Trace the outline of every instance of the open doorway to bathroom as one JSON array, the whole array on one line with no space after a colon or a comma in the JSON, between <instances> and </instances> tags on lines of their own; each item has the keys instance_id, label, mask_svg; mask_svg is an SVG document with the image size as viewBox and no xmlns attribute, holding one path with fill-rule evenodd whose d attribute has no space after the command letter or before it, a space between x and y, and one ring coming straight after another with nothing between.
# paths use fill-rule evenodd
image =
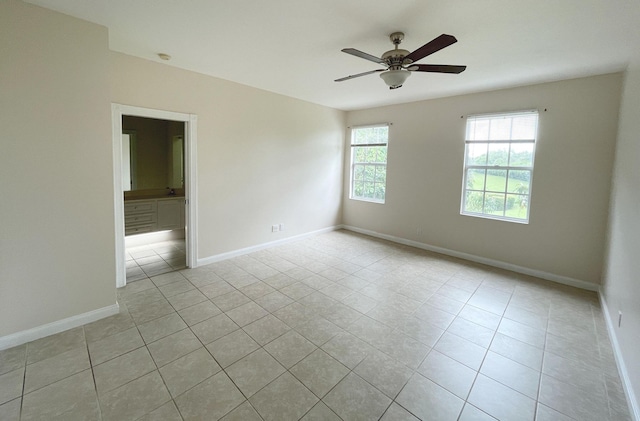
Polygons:
<instances>
[{"instance_id":1,"label":"open doorway to bathroom","mask_svg":"<svg viewBox=\"0 0 640 421\"><path fill-rule=\"evenodd\" d=\"M151 118L128 115L122 115L122 169L125 228L125 237L126 283L186 268L184 154L185 122Z\"/></svg>"},{"instance_id":2,"label":"open doorway to bathroom","mask_svg":"<svg viewBox=\"0 0 640 421\"><path fill-rule=\"evenodd\" d=\"M195 169L195 156L196 116L192 115L114 104L112 108L113 130L114 184L116 240L117 287L122 287L127 283L196 265Z\"/></svg>"}]
</instances>

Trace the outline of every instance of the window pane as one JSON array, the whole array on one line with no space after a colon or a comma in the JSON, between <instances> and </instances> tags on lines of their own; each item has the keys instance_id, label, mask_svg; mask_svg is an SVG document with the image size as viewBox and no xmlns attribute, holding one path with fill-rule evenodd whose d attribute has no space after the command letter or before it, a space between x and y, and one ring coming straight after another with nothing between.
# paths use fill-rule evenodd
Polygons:
<instances>
[{"instance_id":1,"label":"window pane","mask_svg":"<svg viewBox=\"0 0 640 421\"><path fill-rule=\"evenodd\" d=\"M508 166L508 158L509 144L503 143L494 143L489 145L489 150L488 154L487 165L492 166L498 165L501 166Z\"/></svg>"},{"instance_id":2,"label":"window pane","mask_svg":"<svg viewBox=\"0 0 640 421\"><path fill-rule=\"evenodd\" d=\"M504 210L505 194L490 193L486 193L485 197L484 206L484 213L488 214L504 216Z\"/></svg>"},{"instance_id":3,"label":"window pane","mask_svg":"<svg viewBox=\"0 0 640 421\"><path fill-rule=\"evenodd\" d=\"M517 140L530 139L535 139L536 136L538 115L533 113L529 115L517 116L513 118L511 139Z\"/></svg>"},{"instance_id":4,"label":"window pane","mask_svg":"<svg viewBox=\"0 0 640 421\"><path fill-rule=\"evenodd\" d=\"M507 170L487 170L486 188L484 189L487 191L506 193Z\"/></svg>"},{"instance_id":5,"label":"window pane","mask_svg":"<svg viewBox=\"0 0 640 421\"><path fill-rule=\"evenodd\" d=\"M364 187L364 192L363 197L370 199L373 199L374 197L374 184L371 182L365 182Z\"/></svg>"},{"instance_id":6,"label":"window pane","mask_svg":"<svg viewBox=\"0 0 640 421\"><path fill-rule=\"evenodd\" d=\"M466 165L486 165L487 159L488 143L479 143L477 144L473 143L469 143L466 148L467 152Z\"/></svg>"},{"instance_id":7,"label":"window pane","mask_svg":"<svg viewBox=\"0 0 640 421\"><path fill-rule=\"evenodd\" d=\"M365 165L364 168L364 180L367 181L372 181L374 180L375 170L375 166L367 165Z\"/></svg>"},{"instance_id":8,"label":"window pane","mask_svg":"<svg viewBox=\"0 0 640 421\"><path fill-rule=\"evenodd\" d=\"M512 166L522 166L529 167L533 165L533 143L512 143L510 152L509 165Z\"/></svg>"},{"instance_id":9,"label":"window pane","mask_svg":"<svg viewBox=\"0 0 640 421\"><path fill-rule=\"evenodd\" d=\"M387 159L387 147L375 147L376 153L375 158L375 162L382 163L386 163Z\"/></svg>"},{"instance_id":10,"label":"window pane","mask_svg":"<svg viewBox=\"0 0 640 421\"><path fill-rule=\"evenodd\" d=\"M354 162L360 163L362 162L366 162L366 148L360 147L355 147L354 149L353 147L354 157Z\"/></svg>"},{"instance_id":11,"label":"window pane","mask_svg":"<svg viewBox=\"0 0 640 421\"><path fill-rule=\"evenodd\" d=\"M491 119L490 132L489 140L510 140L511 136L511 123L512 119L508 117L502 118L495 118Z\"/></svg>"},{"instance_id":12,"label":"window pane","mask_svg":"<svg viewBox=\"0 0 640 421\"><path fill-rule=\"evenodd\" d=\"M528 194L530 186L530 171L524 171L510 170L509 175L507 191L511 193Z\"/></svg>"},{"instance_id":13,"label":"window pane","mask_svg":"<svg viewBox=\"0 0 640 421\"><path fill-rule=\"evenodd\" d=\"M489 140L489 133L490 119L471 119L468 123L467 136L467 140Z\"/></svg>"},{"instance_id":14,"label":"window pane","mask_svg":"<svg viewBox=\"0 0 640 421\"><path fill-rule=\"evenodd\" d=\"M484 193L475 191L467 191L465 196L464 211L467 212L472 212L481 213L483 208L483 201Z\"/></svg>"},{"instance_id":15,"label":"window pane","mask_svg":"<svg viewBox=\"0 0 640 421\"><path fill-rule=\"evenodd\" d=\"M385 185L376 183L375 185L374 198L377 200L384 200L385 198Z\"/></svg>"},{"instance_id":16,"label":"window pane","mask_svg":"<svg viewBox=\"0 0 640 421\"><path fill-rule=\"evenodd\" d=\"M370 127L354 128L352 131L352 144L362 144L383 143L387 143L388 137L388 126L381 126L377 127Z\"/></svg>"},{"instance_id":17,"label":"window pane","mask_svg":"<svg viewBox=\"0 0 640 421\"><path fill-rule=\"evenodd\" d=\"M507 194L507 205L506 216L513 218L523 219L527 219L528 209L528 195Z\"/></svg>"},{"instance_id":18,"label":"window pane","mask_svg":"<svg viewBox=\"0 0 640 421\"><path fill-rule=\"evenodd\" d=\"M353 176L354 180L362 180L364 177L364 167L361 165L355 165L354 168Z\"/></svg>"},{"instance_id":19,"label":"window pane","mask_svg":"<svg viewBox=\"0 0 640 421\"><path fill-rule=\"evenodd\" d=\"M376 169L374 179L376 183L385 183L386 181L386 167L378 166Z\"/></svg>"},{"instance_id":20,"label":"window pane","mask_svg":"<svg viewBox=\"0 0 640 421\"><path fill-rule=\"evenodd\" d=\"M466 189L475 190L484 190L485 184L486 170L482 169L469 169L467 172Z\"/></svg>"},{"instance_id":21,"label":"window pane","mask_svg":"<svg viewBox=\"0 0 640 421\"><path fill-rule=\"evenodd\" d=\"M353 192L352 196L355 197L362 197L364 193L364 182L362 181L354 181L353 186Z\"/></svg>"}]
</instances>

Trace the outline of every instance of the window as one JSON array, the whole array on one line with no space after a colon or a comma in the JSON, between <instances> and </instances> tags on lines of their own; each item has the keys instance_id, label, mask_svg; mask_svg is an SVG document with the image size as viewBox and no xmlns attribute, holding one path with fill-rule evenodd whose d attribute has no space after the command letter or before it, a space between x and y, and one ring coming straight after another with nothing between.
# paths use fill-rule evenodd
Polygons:
<instances>
[{"instance_id":1,"label":"window","mask_svg":"<svg viewBox=\"0 0 640 421\"><path fill-rule=\"evenodd\" d=\"M351 179L350 198L354 199L381 203L385 203L386 181L387 147L388 141L389 125L379 125L353 128L351 132Z\"/></svg>"},{"instance_id":2,"label":"window","mask_svg":"<svg viewBox=\"0 0 640 421\"><path fill-rule=\"evenodd\" d=\"M516 113L469 116L466 123L465 156L461 210L461 214L525 223L529 222L530 197L538 119L537 111L514 112Z\"/></svg>"}]
</instances>

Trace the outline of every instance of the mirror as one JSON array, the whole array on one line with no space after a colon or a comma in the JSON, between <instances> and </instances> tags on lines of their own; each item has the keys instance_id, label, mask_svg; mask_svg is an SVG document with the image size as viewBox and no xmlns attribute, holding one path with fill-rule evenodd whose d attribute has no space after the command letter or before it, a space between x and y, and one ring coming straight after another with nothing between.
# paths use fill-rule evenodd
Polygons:
<instances>
[{"instance_id":1,"label":"mirror","mask_svg":"<svg viewBox=\"0 0 640 421\"><path fill-rule=\"evenodd\" d=\"M171 121L131 116L123 116L122 126L123 130L122 138L123 187L123 191L162 190L170 189L172 190L184 188L184 123Z\"/></svg>"}]
</instances>

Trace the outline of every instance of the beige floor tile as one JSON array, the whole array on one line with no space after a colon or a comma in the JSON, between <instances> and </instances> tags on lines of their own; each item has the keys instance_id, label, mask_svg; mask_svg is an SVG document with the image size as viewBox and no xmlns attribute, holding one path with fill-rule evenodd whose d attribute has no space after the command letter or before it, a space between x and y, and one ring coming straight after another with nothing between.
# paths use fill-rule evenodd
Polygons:
<instances>
[{"instance_id":1,"label":"beige floor tile","mask_svg":"<svg viewBox=\"0 0 640 421\"><path fill-rule=\"evenodd\" d=\"M374 350L372 346L348 332L341 332L323 345L322 349L345 366L351 369L355 368L366 356Z\"/></svg>"},{"instance_id":2,"label":"beige floor tile","mask_svg":"<svg viewBox=\"0 0 640 421\"><path fill-rule=\"evenodd\" d=\"M26 369L24 389L24 393L29 393L40 388L90 368L90 364L89 357L86 346L82 346L27 366Z\"/></svg>"},{"instance_id":3,"label":"beige floor tile","mask_svg":"<svg viewBox=\"0 0 640 421\"><path fill-rule=\"evenodd\" d=\"M0 405L19 397L22 395L25 371L25 368L18 368L19 369L0 375Z\"/></svg>"},{"instance_id":4,"label":"beige floor tile","mask_svg":"<svg viewBox=\"0 0 640 421\"><path fill-rule=\"evenodd\" d=\"M397 331L393 331L387 335L375 341L372 345L381 351L387 354L408 367L416 370L430 350L429 347L401 332Z\"/></svg>"},{"instance_id":5,"label":"beige floor tile","mask_svg":"<svg viewBox=\"0 0 640 421\"><path fill-rule=\"evenodd\" d=\"M88 343L94 342L98 340L134 327L135 324L128 312L121 312L117 314L86 325L84 327L85 336ZM151 285L152 289L155 286Z\"/></svg>"},{"instance_id":6,"label":"beige floor tile","mask_svg":"<svg viewBox=\"0 0 640 421\"><path fill-rule=\"evenodd\" d=\"M298 300L312 294L316 290L301 282L297 282L280 289L280 292L284 294L293 300Z\"/></svg>"},{"instance_id":7,"label":"beige floor tile","mask_svg":"<svg viewBox=\"0 0 640 421\"><path fill-rule=\"evenodd\" d=\"M197 289L191 289L191 290L184 292L168 297L168 300L175 310L177 311L208 300L208 298Z\"/></svg>"},{"instance_id":8,"label":"beige floor tile","mask_svg":"<svg viewBox=\"0 0 640 421\"><path fill-rule=\"evenodd\" d=\"M349 373L349 369L341 364L322 350L318 349L290 369L290 372L317 396L321 398L326 395L329 391Z\"/></svg>"},{"instance_id":9,"label":"beige floor tile","mask_svg":"<svg viewBox=\"0 0 640 421\"><path fill-rule=\"evenodd\" d=\"M392 328L368 317L364 316L359 319L349 326L346 330L361 339L370 344L374 344L387 336L392 332Z\"/></svg>"},{"instance_id":10,"label":"beige floor tile","mask_svg":"<svg viewBox=\"0 0 640 421\"><path fill-rule=\"evenodd\" d=\"M477 408L467 403L464 407L458 421L496 421L496 418L491 416Z\"/></svg>"},{"instance_id":11,"label":"beige floor tile","mask_svg":"<svg viewBox=\"0 0 640 421\"><path fill-rule=\"evenodd\" d=\"M415 317L443 330L446 330L451 323L455 319L455 315L438 309L432 306L427 303L425 303L415 310L413 314Z\"/></svg>"},{"instance_id":12,"label":"beige floor tile","mask_svg":"<svg viewBox=\"0 0 640 421\"><path fill-rule=\"evenodd\" d=\"M419 367L418 372L430 380L462 399L466 399L476 377L477 372L437 351L433 349Z\"/></svg>"},{"instance_id":13,"label":"beige floor tile","mask_svg":"<svg viewBox=\"0 0 640 421\"><path fill-rule=\"evenodd\" d=\"M170 401L149 413L140 419L140 421L182 421L182 418L178 410L173 401Z\"/></svg>"},{"instance_id":14,"label":"beige floor tile","mask_svg":"<svg viewBox=\"0 0 640 421\"><path fill-rule=\"evenodd\" d=\"M463 318L457 317L448 328L447 331L448 332L466 339L484 348L488 348L493 338L495 331L484 327Z\"/></svg>"},{"instance_id":15,"label":"beige floor tile","mask_svg":"<svg viewBox=\"0 0 640 421\"><path fill-rule=\"evenodd\" d=\"M343 329L321 317L317 317L311 319L305 323L295 327L295 330L316 345L321 346L333 337L343 331Z\"/></svg>"},{"instance_id":16,"label":"beige floor tile","mask_svg":"<svg viewBox=\"0 0 640 421\"><path fill-rule=\"evenodd\" d=\"M574 421L573 419L542 404L538 404L536 414L536 421Z\"/></svg>"},{"instance_id":17,"label":"beige floor tile","mask_svg":"<svg viewBox=\"0 0 640 421\"><path fill-rule=\"evenodd\" d=\"M148 374L107 393L100 396L100 405L104 421L119 421L127 419L137 419L155 410L167 402L171 400L170 396L158 371L154 371Z\"/></svg>"},{"instance_id":18,"label":"beige floor tile","mask_svg":"<svg viewBox=\"0 0 640 421\"><path fill-rule=\"evenodd\" d=\"M245 326L251 323L268 315L269 313L257 304L252 301L247 303L226 312L226 315L230 318L237 324L241 327Z\"/></svg>"},{"instance_id":19,"label":"beige floor tile","mask_svg":"<svg viewBox=\"0 0 640 421\"><path fill-rule=\"evenodd\" d=\"M158 287L161 293L167 298L168 298L187 292L196 288L187 280L183 278L183 279L167 284Z\"/></svg>"},{"instance_id":20,"label":"beige floor tile","mask_svg":"<svg viewBox=\"0 0 640 421\"><path fill-rule=\"evenodd\" d=\"M146 302L131 304L127 303L129 311L136 324L141 324L172 313L175 311L174 309L164 297L150 302Z\"/></svg>"},{"instance_id":21,"label":"beige floor tile","mask_svg":"<svg viewBox=\"0 0 640 421\"><path fill-rule=\"evenodd\" d=\"M27 345L21 345L0 351L0 375L13 371L26 365L26 357Z\"/></svg>"},{"instance_id":22,"label":"beige floor tile","mask_svg":"<svg viewBox=\"0 0 640 421\"><path fill-rule=\"evenodd\" d=\"M243 358L227 368L226 371L229 376L246 397L250 397L262 388L286 371L280 364L263 349L260 349Z\"/></svg>"},{"instance_id":23,"label":"beige floor tile","mask_svg":"<svg viewBox=\"0 0 640 421\"><path fill-rule=\"evenodd\" d=\"M210 299L230 293L236 290L232 285L227 282L223 280L218 280L199 287L200 291L206 296Z\"/></svg>"},{"instance_id":24,"label":"beige floor tile","mask_svg":"<svg viewBox=\"0 0 640 421\"><path fill-rule=\"evenodd\" d=\"M540 376L540 372L534 370L493 352L489 351L486 356L480 371L484 375L505 385L533 399L537 399Z\"/></svg>"},{"instance_id":25,"label":"beige floor tile","mask_svg":"<svg viewBox=\"0 0 640 421\"><path fill-rule=\"evenodd\" d=\"M219 372L182 395L175 400L177 406L185 421L194 420L218 420L242 403L245 399L242 394L229 378L224 372Z\"/></svg>"},{"instance_id":26,"label":"beige floor tile","mask_svg":"<svg viewBox=\"0 0 640 421\"><path fill-rule=\"evenodd\" d=\"M497 333L490 347L490 350L515 361L528 367L538 371L542 370L543 350L510 337L499 333Z\"/></svg>"},{"instance_id":27,"label":"beige floor tile","mask_svg":"<svg viewBox=\"0 0 640 421\"><path fill-rule=\"evenodd\" d=\"M186 323L183 320L177 313L173 313L145 323L138 326L138 329L144 341L148 344L182 330L187 327Z\"/></svg>"},{"instance_id":28,"label":"beige floor tile","mask_svg":"<svg viewBox=\"0 0 640 421\"><path fill-rule=\"evenodd\" d=\"M389 407L383 416L380 420L383 421L421 421L409 412L394 402Z\"/></svg>"},{"instance_id":29,"label":"beige floor tile","mask_svg":"<svg viewBox=\"0 0 640 421\"><path fill-rule=\"evenodd\" d=\"M219 314L193 326L191 328L195 334L204 344L208 344L240 328L234 323L226 314Z\"/></svg>"},{"instance_id":30,"label":"beige floor tile","mask_svg":"<svg viewBox=\"0 0 640 421\"><path fill-rule=\"evenodd\" d=\"M359 292L355 292L347 296L341 300L342 303L348 306L361 313L365 313L375 308L379 303L378 301L365 295Z\"/></svg>"},{"instance_id":31,"label":"beige floor tile","mask_svg":"<svg viewBox=\"0 0 640 421\"><path fill-rule=\"evenodd\" d=\"M263 420L249 402L250 401L246 401L240 405L223 417L221 421L263 421Z\"/></svg>"},{"instance_id":32,"label":"beige floor tile","mask_svg":"<svg viewBox=\"0 0 640 421\"><path fill-rule=\"evenodd\" d=\"M221 368L207 350L203 347L172 362L158 369L171 395L175 398L192 387L219 372Z\"/></svg>"},{"instance_id":33,"label":"beige floor tile","mask_svg":"<svg viewBox=\"0 0 640 421\"><path fill-rule=\"evenodd\" d=\"M434 349L463 364L474 370L479 370L487 350L465 339L449 333L445 332L434 347Z\"/></svg>"},{"instance_id":34,"label":"beige floor tile","mask_svg":"<svg viewBox=\"0 0 640 421\"><path fill-rule=\"evenodd\" d=\"M207 348L221 366L225 368L261 347L257 343L241 329L235 331L226 335L207 345Z\"/></svg>"},{"instance_id":35,"label":"beige floor tile","mask_svg":"<svg viewBox=\"0 0 640 421\"><path fill-rule=\"evenodd\" d=\"M261 281L242 287L239 289L242 293L251 299L254 300L275 291L275 289L269 285Z\"/></svg>"},{"instance_id":36,"label":"beige floor tile","mask_svg":"<svg viewBox=\"0 0 640 421\"><path fill-rule=\"evenodd\" d=\"M158 287L161 287L168 284L175 282L184 280L186 278L179 272L173 272L155 276L151 277L151 281Z\"/></svg>"},{"instance_id":37,"label":"beige floor tile","mask_svg":"<svg viewBox=\"0 0 640 421\"><path fill-rule=\"evenodd\" d=\"M277 317L292 328L295 328L318 316L315 312L307 307L297 302L295 302L274 312L273 315Z\"/></svg>"},{"instance_id":38,"label":"beige floor tile","mask_svg":"<svg viewBox=\"0 0 640 421\"><path fill-rule=\"evenodd\" d=\"M461 311L457 316L492 330L496 331L502 318L498 315L481 309L470 305L465 305Z\"/></svg>"},{"instance_id":39,"label":"beige floor tile","mask_svg":"<svg viewBox=\"0 0 640 421\"><path fill-rule=\"evenodd\" d=\"M82 327L78 327L60 333L36 340L27 344L27 363L29 364L52 357L59 354L85 345L85 341L84 332Z\"/></svg>"},{"instance_id":40,"label":"beige floor tile","mask_svg":"<svg viewBox=\"0 0 640 421\"><path fill-rule=\"evenodd\" d=\"M222 313L220 309L213 304L213 303L209 301L205 301L194 305L178 311L178 313L182 318L187 325L192 326Z\"/></svg>"},{"instance_id":41,"label":"beige floor tile","mask_svg":"<svg viewBox=\"0 0 640 421\"><path fill-rule=\"evenodd\" d=\"M539 403L543 404L559 412L577 420L586 421L605 420L609 415L608 407L606 398L602 395L600 390L587 386L584 387L568 384L547 375L543 374L541 379L539 399Z\"/></svg>"},{"instance_id":42,"label":"beige floor tile","mask_svg":"<svg viewBox=\"0 0 640 421\"><path fill-rule=\"evenodd\" d=\"M389 397L394 399L412 375L413 371L399 362L388 356L380 352L371 352L353 371L358 375Z\"/></svg>"},{"instance_id":43,"label":"beige floor tile","mask_svg":"<svg viewBox=\"0 0 640 421\"><path fill-rule=\"evenodd\" d=\"M530 327L543 330L547 330L548 319L547 315L533 312L527 310L515 305L510 304L507 308L504 315L505 318L521 323Z\"/></svg>"},{"instance_id":44,"label":"beige floor tile","mask_svg":"<svg viewBox=\"0 0 640 421\"><path fill-rule=\"evenodd\" d=\"M260 415L267 421L297 421L306 413L318 402L318 398L301 383L290 374L286 372L254 395L249 400L250 402Z\"/></svg>"},{"instance_id":45,"label":"beige floor tile","mask_svg":"<svg viewBox=\"0 0 640 421\"><path fill-rule=\"evenodd\" d=\"M289 369L308 355L318 348L315 345L293 330L291 330L264 346L264 349L286 368Z\"/></svg>"},{"instance_id":46,"label":"beige floor tile","mask_svg":"<svg viewBox=\"0 0 640 421\"><path fill-rule=\"evenodd\" d=\"M441 421L456 420L461 412L464 402L449 392L417 373L408 382L396 399L396 402L421 419L432 419Z\"/></svg>"},{"instance_id":47,"label":"beige floor tile","mask_svg":"<svg viewBox=\"0 0 640 421\"><path fill-rule=\"evenodd\" d=\"M226 294L217 296L211 299L214 304L221 310L225 312L251 301L248 297L241 293L240 291L235 290Z\"/></svg>"},{"instance_id":48,"label":"beige floor tile","mask_svg":"<svg viewBox=\"0 0 640 421\"><path fill-rule=\"evenodd\" d=\"M469 403L494 417L498 419L508 419L529 420L533 421L535 413L535 401L516 391L481 374L479 374L475 382L468 399Z\"/></svg>"},{"instance_id":49,"label":"beige floor tile","mask_svg":"<svg viewBox=\"0 0 640 421\"><path fill-rule=\"evenodd\" d=\"M21 402L21 398L18 398L0 405L0 418L4 421L19 421L20 416Z\"/></svg>"},{"instance_id":50,"label":"beige floor tile","mask_svg":"<svg viewBox=\"0 0 640 421\"><path fill-rule=\"evenodd\" d=\"M263 346L282 335L291 329L291 328L273 315L270 314L242 328L257 342Z\"/></svg>"},{"instance_id":51,"label":"beige floor tile","mask_svg":"<svg viewBox=\"0 0 640 421\"><path fill-rule=\"evenodd\" d=\"M546 334L544 330L534 328L509 319L503 318L497 331L497 332L533 346L539 348L544 348L546 336Z\"/></svg>"},{"instance_id":52,"label":"beige floor tile","mask_svg":"<svg viewBox=\"0 0 640 421\"><path fill-rule=\"evenodd\" d=\"M135 327L119 333L118 333L89 344L89 351L92 365L97 365L145 345L137 329Z\"/></svg>"},{"instance_id":53,"label":"beige floor tile","mask_svg":"<svg viewBox=\"0 0 640 421\"><path fill-rule=\"evenodd\" d=\"M571 384L582 387L587 386L595 389L604 394L605 382L604 374L585 363L581 361L574 360L561 357L552 353L546 352L544 356L542 372L565 383Z\"/></svg>"},{"instance_id":54,"label":"beige floor tile","mask_svg":"<svg viewBox=\"0 0 640 421\"><path fill-rule=\"evenodd\" d=\"M341 418L356 421L361 421L379 419L391 403L391 400L379 391L355 374L352 373L347 376L323 398L324 403Z\"/></svg>"},{"instance_id":55,"label":"beige floor tile","mask_svg":"<svg viewBox=\"0 0 640 421\"><path fill-rule=\"evenodd\" d=\"M423 321L414 316L413 316L406 319L402 325L398 329L407 335L432 348L445 331L441 329Z\"/></svg>"},{"instance_id":56,"label":"beige floor tile","mask_svg":"<svg viewBox=\"0 0 640 421\"><path fill-rule=\"evenodd\" d=\"M328 407L320 400L300 421L341 421L341 419Z\"/></svg>"},{"instance_id":57,"label":"beige floor tile","mask_svg":"<svg viewBox=\"0 0 640 421\"><path fill-rule=\"evenodd\" d=\"M25 421L34 420L50 420L54 419L75 420L100 420L100 413L91 370L86 370L24 396L21 419Z\"/></svg>"},{"instance_id":58,"label":"beige floor tile","mask_svg":"<svg viewBox=\"0 0 640 421\"><path fill-rule=\"evenodd\" d=\"M191 331L190 329L185 329L176 333L175 333L148 345L148 348L157 366L161 367L203 346L202 344L198 339Z\"/></svg>"},{"instance_id":59,"label":"beige floor tile","mask_svg":"<svg viewBox=\"0 0 640 421\"><path fill-rule=\"evenodd\" d=\"M142 376L155 370L156 366L151 357L146 347L142 347L101 364L94 367L94 376L97 390L99 395L106 393Z\"/></svg>"},{"instance_id":60,"label":"beige floor tile","mask_svg":"<svg viewBox=\"0 0 640 421\"><path fill-rule=\"evenodd\" d=\"M269 312L273 312L294 302L290 297L289 297L278 291L275 291L256 299L255 302Z\"/></svg>"}]
</instances>

